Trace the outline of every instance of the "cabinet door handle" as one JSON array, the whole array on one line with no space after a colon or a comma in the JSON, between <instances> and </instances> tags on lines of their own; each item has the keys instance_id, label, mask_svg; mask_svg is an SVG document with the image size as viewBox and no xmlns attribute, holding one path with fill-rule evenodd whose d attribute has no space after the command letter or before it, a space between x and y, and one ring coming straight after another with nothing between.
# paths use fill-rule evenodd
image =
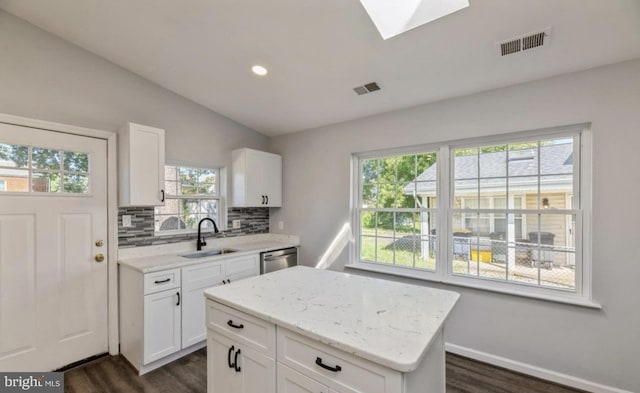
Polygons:
<instances>
[{"instance_id":1,"label":"cabinet door handle","mask_svg":"<svg viewBox=\"0 0 640 393\"><path fill-rule=\"evenodd\" d=\"M233 345L229 348L228 355L228 364L229 368L234 368L235 366L235 364L232 364L231 361L231 355L235 349Z\"/></svg>"},{"instance_id":2,"label":"cabinet door handle","mask_svg":"<svg viewBox=\"0 0 640 393\"><path fill-rule=\"evenodd\" d=\"M238 356L240 355L241 351L239 348L235 354L234 359L234 368L236 372L240 372L241 370L240 366L238 364Z\"/></svg>"},{"instance_id":3,"label":"cabinet door handle","mask_svg":"<svg viewBox=\"0 0 640 393\"><path fill-rule=\"evenodd\" d=\"M267 194L266 199L266 203L268 206L269 202L269 198Z\"/></svg>"},{"instance_id":4,"label":"cabinet door handle","mask_svg":"<svg viewBox=\"0 0 640 393\"><path fill-rule=\"evenodd\" d=\"M266 196L262 195L262 205L266 204L265 203L265 197Z\"/></svg>"},{"instance_id":5,"label":"cabinet door handle","mask_svg":"<svg viewBox=\"0 0 640 393\"><path fill-rule=\"evenodd\" d=\"M244 327L244 325L243 324L235 325L232 320L229 320L227 323L227 325L233 328L238 329L243 329Z\"/></svg>"},{"instance_id":6,"label":"cabinet door handle","mask_svg":"<svg viewBox=\"0 0 640 393\"><path fill-rule=\"evenodd\" d=\"M334 367L333 367L326 365L323 363L321 358L319 357L317 357L315 363L319 366L325 369L334 372L338 372L342 370L341 366L337 365Z\"/></svg>"},{"instance_id":7,"label":"cabinet door handle","mask_svg":"<svg viewBox=\"0 0 640 393\"><path fill-rule=\"evenodd\" d=\"M172 279L168 278L167 279L161 280L155 280L154 283L157 284L165 283L170 281Z\"/></svg>"},{"instance_id":8,"label":"cabinet door handle","mask_svg":"<svg viewBox=\"0 0 640 393\"><path fill-rule=\"evenodd\" d=\"M229 279L227 279L227 284L230 284L231 282L231 280Z\"/></svg>"},{"instance_id":9,"label":"cabinet door handle","mask_svg":"<svg viewBox=\"0 0 640 393\"><path fill-rule=\"evenodd\" d=\"M179 306L181 302L180 292L177 292L177 301L176 306Z\"/></svg>"},{"instance_id":10,"label":"cabinet door handle","mask_svg":"<svg viewBox=\"0 0 640 393\"><path fill-rule=\"evenodd\" d=\"M162 188L162 190L160 190L161 194L161 202L164 202L165 200L165 192Z\"/></svg>"},{"instance_id":11,"label":"cabinet door handle","mask_svg":"<svg viewBox=\"0 0 640 393\"><path fill-rule=\"evenodd\" d=\"M224 285L226 285L226 280L223 280L222 283Z\"/></svg>"}]
</instances>

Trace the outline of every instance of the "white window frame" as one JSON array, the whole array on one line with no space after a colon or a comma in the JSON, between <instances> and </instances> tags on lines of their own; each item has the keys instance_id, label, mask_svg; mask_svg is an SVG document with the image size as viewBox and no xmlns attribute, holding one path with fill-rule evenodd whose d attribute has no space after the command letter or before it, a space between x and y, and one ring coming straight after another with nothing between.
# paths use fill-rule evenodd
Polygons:
<instances>
[{"instance_id":1,"label":"white window frame","mask_svg":"<svg viewBox=\"0 0 640 393\"><path fill-rule=\"evenodd\" d=\"M165 200L214 200L218 202L218 217L213 219L220 232L227 229L226 220L227 218L225 202L223 196L223 182L221 177L224 173L224 168L208 167L200 165L187 165L166 163L164 168L171 167L197 169L204 169L211 170L216 172L215 178L216 194L184 195L172 195L165 192ZM154 231L154 236L157 237L197 233L197 229L186 228L186 229L159 231ZM202 233L214 233L214 228L202 228ZM156 211L154 207L154 222L155 220Z\"/></svg>"},{"instance_id":2,"label":"white window frame","mask_svg":"<svg viewBox=\"0 0 640 393\"><path fill-rule=\"evenodd\" d=\"M425 145L352 154L352 196L351 200L352 224L355 240L351 245L350 262L347 267L480 289L594 308L601 308L599 304L592 300L591 228L592 150L590 124L578 124L569 126L521 132L449 142L436 145ZM574 205L569 209L563 209L557 214L575 214L576 220L574 239L576 251L575 256L575 290L558 289L523 283L482 278L453 274L452 221L454 207L453 151L457 149L496 144L518 143L525 140L570 137L574 138L573 164L575 169L573 182ZM445 233L449 235L437 237L436 271L432 272L415 268L397 266L375 262L362 261L359 254L360 248L360 219L362 187L361 180L361 160L396 155L421 153L435 151L437 155L437 200L438 200L436 233ZM526 214L536 214L530 209L496 211L492 209L489 213L522 213L524 221ZM553 214L548 210L543 210L541 206L538 213Z\"/></svg>"},{"instance_id":3,"label":"white window frame","mask_svg":"<svg viewBox=\"0 0 640 393\"><path fill-rule=\"evenodd\" d=\"M0 192L6 191L6 185L7 181L3 179L1 180L0 181Z\"/></svg>"}]
</instances>

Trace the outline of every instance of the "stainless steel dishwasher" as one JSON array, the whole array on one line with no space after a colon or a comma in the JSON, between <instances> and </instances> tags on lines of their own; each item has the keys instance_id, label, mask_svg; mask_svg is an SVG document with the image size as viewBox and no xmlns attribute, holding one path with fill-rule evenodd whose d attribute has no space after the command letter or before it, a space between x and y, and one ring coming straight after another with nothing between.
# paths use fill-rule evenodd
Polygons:
<instances>
[{"instance_id":1,"label":"stainless steel dishwasher","mask_svg":"<svg viewBox=\"0 0 640 393\"><path fill-rule=\"evenodd\" d=\"M268 273L274 271L297 265L298 263L298 247L292 247L278 250L272 250L267 252L261 253L260 264L260 274Z\"/></svg>"}]
</instances>

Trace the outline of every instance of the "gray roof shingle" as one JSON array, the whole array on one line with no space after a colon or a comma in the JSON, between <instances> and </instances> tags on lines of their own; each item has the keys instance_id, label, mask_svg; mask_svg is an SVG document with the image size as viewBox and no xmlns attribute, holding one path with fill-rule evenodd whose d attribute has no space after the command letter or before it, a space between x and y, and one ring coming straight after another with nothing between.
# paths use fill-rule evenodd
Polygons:
<instances>
[{"instance_id":1,"label":"gray roof shingle","mask_svg":"<svg viewBox=\"0 0 640 393\"><path fill-rule=\"evenodd\" d=\"M538 161L540 162L541 187L571 188L573 173L573 143L562 143L550 145L541 146L539 153L537 148L512 151L507 161L507 152L480 153L480 157L476 155L459 156L455 158L455 187L457 191L474 190L478 189L478 177L482 189L488 191L492 189L503 190L506 186L506 176L508 167L509 183L509 189L532 190L537 189ZM407 184L403 189L406 194L434 194L437 175L437 164L434 164L422 173L412 182ZM478 159L481 163L478 170ZM541 157L539 161L538 153Z\"/></svg>"}]
</instances>

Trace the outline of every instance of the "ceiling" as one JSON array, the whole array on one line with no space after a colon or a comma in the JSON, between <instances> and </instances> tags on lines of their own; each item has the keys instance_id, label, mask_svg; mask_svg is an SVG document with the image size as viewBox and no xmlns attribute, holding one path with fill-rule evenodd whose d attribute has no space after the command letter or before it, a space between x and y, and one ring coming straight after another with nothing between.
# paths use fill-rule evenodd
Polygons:
<instances>
[{"instance_id":1,"label":"ceiling","mask_svg":"<svg viewBox=\"0 0 640 393\"><path fill-rule=\"evenodd\" d=\"M111 61L162 86L266 135L275 135L308 129L402 108L640 57L640 0L470 0L470 7L384 41L358 0L49 0L0 0L0 7L39 27ZM505 57L500 56L496 43L524 34L538 31L552 26L550 45ZM351 88L376 81L383 90L359 96ZM261 64L270 70L266 77L257 77L249 71L253 64Z\"/></svg>"}]
</instances>

